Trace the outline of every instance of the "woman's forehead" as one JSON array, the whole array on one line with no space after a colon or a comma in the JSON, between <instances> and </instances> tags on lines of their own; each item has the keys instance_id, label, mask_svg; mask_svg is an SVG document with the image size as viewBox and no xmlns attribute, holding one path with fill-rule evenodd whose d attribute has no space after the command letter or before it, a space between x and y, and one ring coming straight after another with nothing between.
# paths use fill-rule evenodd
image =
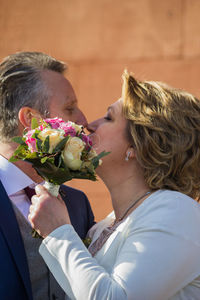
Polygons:
<instances>
[{"instance_id":1,"label":"woman's forehead","mask_svg":"<svg viewBox=\"0 0 200 300\"><path fill-rule=\"evenodd\" d=\"M116 112L120 112L122 108L122 99L121 98L119 99L108 107L108 109L110 109Z\"/></svg>"}]
</instances>

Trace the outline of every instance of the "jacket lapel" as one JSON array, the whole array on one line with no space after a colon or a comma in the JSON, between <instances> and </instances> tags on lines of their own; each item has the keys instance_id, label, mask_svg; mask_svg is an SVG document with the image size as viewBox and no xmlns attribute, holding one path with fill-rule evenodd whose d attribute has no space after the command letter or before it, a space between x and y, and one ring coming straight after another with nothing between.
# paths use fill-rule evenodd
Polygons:
<instances>
[{"instance_id":1,"label":"jacket lapel","mask_svg":"<svg viewBox=\"0 0 200 300\"><path fill-rule=\"evenodd\" d=\"M28 299L32 299L32 295L30 278L27 261L26 255L22 239L19 228L13 208L10 200L0 180L0 227L3 234L8 245L10 252L17 267L19 273L21 277L28 296Z\"/></svg>"}]
</instances>

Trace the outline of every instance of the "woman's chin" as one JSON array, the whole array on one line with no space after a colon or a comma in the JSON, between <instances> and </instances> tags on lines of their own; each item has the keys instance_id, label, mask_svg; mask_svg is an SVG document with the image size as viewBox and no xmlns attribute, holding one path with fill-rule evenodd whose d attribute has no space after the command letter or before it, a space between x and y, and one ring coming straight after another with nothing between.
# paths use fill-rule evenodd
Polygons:
<instances>
[{"instance_id":1,"label":"woman's chin","mask_svg":"<svg viewBox=\"0 0 200 300\"><path fill-rule=\"evenodd\" d=\"M98 151L98 149L100 146L100 137L99 135L95 133L91 133L90 135L89 133L89 137L92 142L93 149L97 152L101 153Z\"/></svg>"}]
</instances>

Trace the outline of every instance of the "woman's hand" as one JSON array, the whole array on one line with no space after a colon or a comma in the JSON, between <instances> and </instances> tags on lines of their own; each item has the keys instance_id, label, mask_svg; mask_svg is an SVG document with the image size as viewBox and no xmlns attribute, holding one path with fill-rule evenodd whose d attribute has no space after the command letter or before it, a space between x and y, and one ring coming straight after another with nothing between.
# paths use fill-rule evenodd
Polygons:
<instances>
[{"instance_id":1,"label":"woman's hand","mask_svg":"<svg viewBox=\"0 0 200 300\"><path fill-rule=\"evenodd\" d=\"M30 207L28 218L32 226L39 234L45 238L47 235L57 228L65 224L71 224L68 212L65 204L59 195L58 198L52 196L42 185L37 185L35 189L36 193L31 199L32 203Z\"/></svg>"}]
</instances>

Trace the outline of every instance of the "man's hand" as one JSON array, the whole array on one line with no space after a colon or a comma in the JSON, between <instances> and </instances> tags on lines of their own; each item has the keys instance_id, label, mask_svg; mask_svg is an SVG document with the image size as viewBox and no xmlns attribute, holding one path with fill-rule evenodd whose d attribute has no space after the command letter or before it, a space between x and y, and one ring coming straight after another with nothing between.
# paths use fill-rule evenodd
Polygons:
<instances>
[{"instance_id":1,"label":"man's hand","mask_svg":"<svg viewBox=\"0 0 200 300\"><path fill-rule=\"evenodd\" d=\"M28 218L32 226L39 234L45 238L48 235L54 230L59 227L65 224L71 224L68 212L65 204L59 195L58 198L52 196L42 185L37 185L35 189L36 193L31 199L32 203L30 209Z\"/></svg>"}]
</instances>

